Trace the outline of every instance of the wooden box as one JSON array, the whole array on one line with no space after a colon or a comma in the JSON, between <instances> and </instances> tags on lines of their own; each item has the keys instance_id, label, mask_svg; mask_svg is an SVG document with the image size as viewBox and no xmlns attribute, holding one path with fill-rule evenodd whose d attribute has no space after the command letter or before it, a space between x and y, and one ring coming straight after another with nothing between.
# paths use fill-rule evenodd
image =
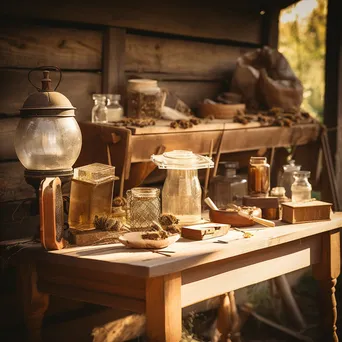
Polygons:
<instances>
[{"instance_id":1,"label":"wooden box","mask_svg":"<svg viewBox=\"0 0 342 342\"><path fill-rule=\"evenodd\" d=\"M326 220L330 219L331 208L332 204L330 203L319 201L313 201L309 202L298 202L300 203L292 202L287 202L282 204L282 221L290 223L299 223L315 221Z\"/></svg>"},{"instance_id":2,"label":"wooden box","mask_svg":"<svg viewBox=\"0 0 342 342\"><path fill-rule=\"evenodd\" d=\"M222 236L228 233L230 226L229 224L215 223L202 223L204 224L200 224L185 226L182 227L181 232L182 237L193 240L203 240L212 238Z\"/></svg>"}]
</instances>

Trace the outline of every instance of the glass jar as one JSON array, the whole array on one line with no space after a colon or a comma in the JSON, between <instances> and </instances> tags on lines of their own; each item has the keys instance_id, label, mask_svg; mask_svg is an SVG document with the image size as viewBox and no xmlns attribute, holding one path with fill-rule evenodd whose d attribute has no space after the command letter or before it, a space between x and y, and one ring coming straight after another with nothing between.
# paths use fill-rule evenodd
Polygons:
<instances>
[{"instance_id":1,"label":"glass jar","mask_svg":"<svg viewBox=\"0 0 342 342\"><path fill-rule=\"evenodd\" d=\"M106 104L106 96L102 94L93 94L94 105L92 109L92 122L95 123L107 123L108 121L108 110Z\"/></svg>"},{"instance_id":2,"label":"glass jar","mask_svg":"<svg viewBox=\"0 0 342 342\"><path fill-rule=\"evenodd\" d=\"M270 194L272 197L276 197L278 198L279 206L279 219L283 218L282 217L282 203L284 203L289 201L291 200L287 197L286 196L286 192L284 187L275 187L271 190Z\"/></svg>"},{"instance_id":3,"label":"glass jar","mask_svg":"<svg viewBox=\"0 0 342 342\"><path fill-rule=\"evenodd\" d=\"M162 209L163 213L171 213L176 216L180 224L189 224L199 222L201 219L201 197L202 193L200 183L198 177L198 170L192 170L168 170L167 173L162 192Z\"/></svg>"},{"instance_id":4,"label":"glass jar","mask_svg":"<svg viewBox=\"0 0 342 342\"><path fill-rule=\"evenodd\" d=\"M21 118L17 128L15 136L15 150L20 161L26 169L33 170L55 170L71 168L78 157L81 150L82 138L80 129L74 117L68 117L39 116L35 117Z\"/></svg>"},{"instance_id":5,"label":"glass jar","mask_svg":"<svg viewBox=\"0 0 342 342\"><path fill-rule=\"evenodd\" d=\"M165 91L164 91L159 88L156 80L140 79L133 79L128 81L127 96L127 113L129 117L135 117L139 118L144 117L151 117L160 118L162 110L165 101L166 95Z\"/></svg>"},{"instance_id":6,"label":"glass jar","mask_svg":"<svg viewBox=\"0 0 342 342\"><path fill-rule=\"evenodd\" d=\"M209 157L207 157L195 154L191 151L179 150L167 152L160 155L151 155L152 161L162 169L167 169L167 176L165 180L162 192L162 209L163 213L169 213L175 215L181 224L190 224L199 222L201 219L201 196L202 192L198 176L198 169L211 168L215 165Z\"/></svg>"},{"instance_id":7,"label":"glass jar","mask_svg":"<svg viewBox=\"0 0 342 342\"><path fill-rule=\"evenodd\" d=\"M291 187L292 197L292 202L301 202L306 201L311 199L312 187L308 180L310 176L310 171L296 171L294 172L293 173L294 181Z\"/></svg>"},{"instance_id":8,"label":"glass jar","mask_svg":"<svg viewBox=\"0 0 342 342\"><path fill-rule=\"evenodd\" d=\"M71 182L70 199L69 214L68 221L70 228L78 230L90 230L95 228L93 222L96 215L101 216L108 216L111 214L112 206L112 200L115 176L115 167L98 163L94 163L74 169L74 176Z\"/></svg>"},{"instance_id":9,"label":"glass jar","mask_svg":"<svg viewBox=\"0 0 342 342\"><path fill-rule=\"evenodd\" d=\"M267 162L267 157L251 157L248 169L248 193L250 196L263 197L267 197L270 189L270 166Z\"/></svg>"},{"instance_id":10,"label":"glass jar","mask_svg":"<svg viewBox=\"0 0 342 342\"><path fill-rule=\"evenodd\" d=\"M159 222L160 212L161 214L160 205L160 190L156 188L148 188L140 187L131 189L129 198L130 218L130 226L132 231L146 230L150 229L154 221Z\"/></svg>"},{"instance_id":11,"label":"glass jar","mask_svg":"<svg viewBox=\"0 0 342 342\"><path fill-rule=\"evenodd\" d=\"M113 122L118 121L122 119L124 114L123 108L120 103L121 95L117 94L108 94L106 95L107 99L107 116L108 122Z\"/></svg>"},{"instance_id":12,"label":"glass jar","mask_svg":"<svg viewBox=\"0 0 342 342\"><path fill-rule=\"evenodd\" d=\"M301 165L295 165L295 160L290 160L288 164L287 165L283 165L283 171L280 177L279 183L279 187L280 186L285 188L285 193L288 198L292 197L291 187L294 181L293 172L296 171L300 171L301 167Z\"/></svg>"},{"instance_id":13,"label":"glass jar","mask_svg":"<svg viewBox=\"0 0 342 342\"><path fill-rule=\"evenodd\" d=\"M219 175L213 178L209 186L209 196L219 208L225 209L228 203L233 203L238 205L242 205L242 200L243 196L247 195L247 180L236 174L236 171L239 166L239 162L225 162L221 163L224 167L224 175Z\"/></svg>"}]
</instances>

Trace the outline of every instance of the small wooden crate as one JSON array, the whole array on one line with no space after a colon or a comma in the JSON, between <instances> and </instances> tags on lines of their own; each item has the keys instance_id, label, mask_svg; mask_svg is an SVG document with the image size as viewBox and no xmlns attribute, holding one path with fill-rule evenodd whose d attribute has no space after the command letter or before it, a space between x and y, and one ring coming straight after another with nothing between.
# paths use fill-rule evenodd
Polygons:
<instances>
[{"instance_id":1,"label":"small wooden crate","mask_svg":"<svg viewBox=\"0 0 342 342\"><path fill-rule=\"evenodd\" d=\"M282 204L282 221L289 223L300 223L325 220L330 220L331 208L332 204L327 202L319 201L312 201L310 202L287 202Z\"/></svg>"}]
</instances>

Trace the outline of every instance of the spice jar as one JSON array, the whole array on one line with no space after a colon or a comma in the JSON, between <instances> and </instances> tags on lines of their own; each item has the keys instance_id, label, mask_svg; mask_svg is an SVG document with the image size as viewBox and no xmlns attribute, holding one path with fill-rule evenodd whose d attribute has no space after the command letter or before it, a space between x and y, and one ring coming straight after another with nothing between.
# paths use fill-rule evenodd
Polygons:
<instances>
[{"instance_id":1,"label":"spice jar","mask_svg":"<svg viewBox=\"0 0 342 342\"><path fill-rule=\"evenodd\" d=\"M159 88L156 80L140 79L133 79L128 81L127 96L127 115L130 117L135 117L139 118L144 117L151 117L160 118L162 110L165 101L166 95L165 91L164 91Z\"/></svg>"},{"instance_id":2,"label":"spice jar","mask_svg":"<svg viewBox=\"0 0 342 342\"><path fill-rule=\"evenodd\" d=\"M292 173L295 180L292 185L291 187L292 197L292 202L301 202L306 201L311 199L312 186L311 185L308 180L310 176L310 171L296 171Z\"/></svg>"},{"instance_id":3,"label":"spice jar","mask_svg":"<svg viewBox=\"0 0 342 342\"><path fill-rule=\"evenodd\" d=\"M240 167L238 162L220 162L219 164L223 165L224 169L224 173L213 178L210 183L209 190L209 196L214 202L218 208L226 208L228 203L233 203L241 206L243 196L247 194L247 180L236 174L236 170Z\"/></svg>"},{"instance_id":4,"label":"spice jar","mask_svg":"<svg viewBox=\"0 0 342 342\"><path fill-rule=\"evenodd\" d=\"M279 183L280 186L285 188L287 198L291 198L292 196L291 187L294 181L293 172L298 171L300 171L301 167L301 165L297 165L295 164L295 160L290 160L287 165L283 165L283 171L280 178Z\"/></svg>"},{"instance_id":5,"label":"spice jar","mask_svg":"<svg viewBox=\"0 0 342 342\"><path fill-rule=\"evenodd\" d=\"M267 197L270 189L270 166L267 162L267 157L251 157L248 169L248 192L250 196L263 197Z\"/></svg>"},{"instance_id":6,"label":"spice jar","mask_svg":"<svg viewBox=\"0 0 342 342\"><path fill-rule=\"evenodd\" d=\"M108 112L107 119L108 117L108 122L113 122L118 121L122 119L124 114L123 108L120 103L121 95L119 94L106 94L107 102L107 108Z\"/></svg>"},{"instance_id":7,"label":"spice jar","mask_svg":"<svg viewBox=\"0 0 342 342\"><path fill-rule=\"evenodd\" d=\"M158 221L161 213L160 206L160 190L156 188L139 187L131 189L130 194L128 199L129 203L130 215L129 215L131 230L134 231L141 231L150 229L154 221Z\"/></svg>"},{"instance_id":8,"label":"spice jar","mask_svg":"<svg viewBox=\"0 0 342 342\"><path fill-rule=\"evenodd\" d=\"M106 96L103 94L93 94L94 105L92 109L92 117L91 119L93 123L107 123L108 121L108 110L106 106Z\"/></svg>"}]
</instances>

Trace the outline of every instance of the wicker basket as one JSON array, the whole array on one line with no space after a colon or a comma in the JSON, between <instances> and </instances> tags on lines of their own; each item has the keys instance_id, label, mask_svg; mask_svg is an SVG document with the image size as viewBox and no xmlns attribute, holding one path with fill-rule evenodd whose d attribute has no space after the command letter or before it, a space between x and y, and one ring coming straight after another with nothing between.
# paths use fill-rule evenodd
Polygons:
<instances>
[{"instance_id":1,"label":"wicker basket","mask_svg":"<svg viewBox=\"0 0 342 342\"><path fill-rule=\"evenodd\" d=\"M244 112L246 108L245 104L208 104L202 103L204 104L200 104L198 112L199 116L203 118L213 115L216 119L230 119L232 118L240 111Z\"/></svg>"}]
</instances>

